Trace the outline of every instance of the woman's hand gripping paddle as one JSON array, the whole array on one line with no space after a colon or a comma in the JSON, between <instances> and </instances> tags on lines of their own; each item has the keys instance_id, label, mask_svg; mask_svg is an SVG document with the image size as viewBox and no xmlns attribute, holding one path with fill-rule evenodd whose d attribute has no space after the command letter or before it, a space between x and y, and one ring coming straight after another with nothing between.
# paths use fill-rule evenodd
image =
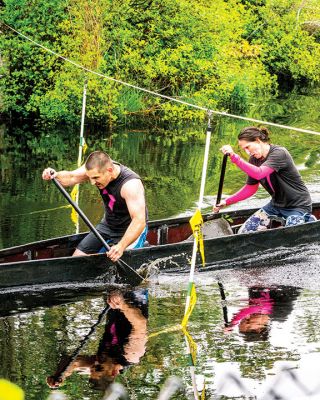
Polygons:
<instances>
[{"instance_id":1,"label":"woman's hand gripping paddle","mask_svg":"<svg viewBox=\"0 0 320 400\"><path fill-rule=\"evenodd\" d=\"M56 186L71 205L77 212L88 227L91 231L101 242L106 249L110 251L110 247L105 240L82 211L76 203L72 199L69 194L60 183L56 178L52 178L52 180ZM140 284L143 280L142 276L138 274L135 270L122 260L120 259L114 263L118 266L124 273L131 285L136 286Z\"/></svg>"}]
</instances>

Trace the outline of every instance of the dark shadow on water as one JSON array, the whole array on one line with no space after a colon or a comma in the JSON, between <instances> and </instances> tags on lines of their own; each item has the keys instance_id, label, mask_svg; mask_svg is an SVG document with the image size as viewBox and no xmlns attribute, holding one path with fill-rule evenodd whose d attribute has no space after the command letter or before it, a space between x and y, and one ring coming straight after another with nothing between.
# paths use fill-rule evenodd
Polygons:
<instances>
[{"instance_id":1,"label":"dark shadow on water","mask_svg":"<svg viewBox=\"0 0 320 400\"><path fill-rule=\"evenodd\" d=\"M40 308L62 305L101 296L110 286L109 284L103 284L96 281L90 283L89 281L84 284L49 285L27 286L4 289L0 293L0 318L12 315L31 312ZM120 286L123 291L126 286L122 285ZM112 287L118 287L114 283Z\"/></svg>"}]
</instances>

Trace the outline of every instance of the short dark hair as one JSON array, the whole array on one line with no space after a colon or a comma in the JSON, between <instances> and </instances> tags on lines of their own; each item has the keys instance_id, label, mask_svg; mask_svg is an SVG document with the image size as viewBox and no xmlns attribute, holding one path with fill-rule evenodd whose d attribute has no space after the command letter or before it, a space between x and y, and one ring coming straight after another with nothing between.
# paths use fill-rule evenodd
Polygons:
<instances>
[{"instance_id":1,"label":"short dark hair","mask_svg":"<svg viewBox=\"0 0 320 400\"><path fill-rule=\"evenodd\" d=\"M269 130L265 127L259 127L251 126L249 127L243 128L238 136L238 140L245 140L249 142L252 142L259 138L262 142L267 142L271 139L269 137L270 133Z\"/></svg>"},{"instance_id":2,"label":"short dark hair","mask_svg":"<svg viewBox=\"0 0 320 400\"><path fill-rule=\"evenodd\" d=\"M108 154L102 151L93 151L88 157L85 163L85 167L87 170L91 170L95 168L98 168L98 170L101 170L105 168L108 164L112 165L112 160Z\"/></svg>"}]
</instances>

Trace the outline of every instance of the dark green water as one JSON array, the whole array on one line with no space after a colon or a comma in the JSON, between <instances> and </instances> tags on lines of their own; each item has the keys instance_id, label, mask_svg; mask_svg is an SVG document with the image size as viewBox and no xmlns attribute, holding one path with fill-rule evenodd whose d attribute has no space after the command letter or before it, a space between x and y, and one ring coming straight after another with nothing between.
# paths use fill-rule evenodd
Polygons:
<instances>
[{"instance_id":1,"label":"dark green water","mask_svg":"<svg viewBox=\"0 0 320 400\"><path fill-rule=\"evenodd\" d=\"M189 332L198 346L196 374L205 377L208 397L213 399L220 393L227 398L239 398L239 388L225 375L231 371L237 376L241 376L246 387L259 398L270 386L274 377L284 365L292 366L309 388L314 386L314 372L310 366L319 364L319 278L319 250L316 244L313 248L303 249L290 258L283 259L271 264L263 260L255 260L253 269L196 275L198 301L189 325ZM63 141L56 131L41 132L27 127L11 128L2 124L0 136L0 248L72 233L76 230L64 200L53 185L41 180L41 171L48 166L68 169L76 167L79 129L65 132ZM32 293L15 296L14 308L18 313L0 319L0 375L24 387L27 399L46 399L50 392L45 378L53 374L62 356L72 354L97 318L105 304L103 297L92 288L57 289L53 293ZM169 129L160 133L155 130L119 131L111 136L101 132L85 131L90 152L99 148L109 151L112 158L127 165L139 173L145 182L150 220L193 212L196 206L199 194L205 138L206 121L198 128L187 128L183 131ZM191 378L184 336L179 331L157 335L147 340L146 350L138 363L129 367L115 379L125 386L132 399L155 399L167 377L174 375L181 377L188 394L176 395L178 399L192 396ZM181 322L184 311L185 297L188 276L163 276L149 284L149 304L148 335ZM288 98L265 104L252 105L251 116L320 131L320 101L317 93L313 95L292 95ZM272 128L272 142L286 146L291 153L315 201L320 201L320 184L319 167L320 137ZM263 340L255 340L240 332L239 324L226 333L222 306L227 306L229 322L234 314L248 306L252 286L273 290L284 295L276 297ZM235 145L239 128L248 125L225 118L215 120L210 151L205 198L206 210L210 209L217 191L222 156L217 149L226 142ZM103 393L92 388L88 376L73 372L60 389L68 395L68 399L102 399ZM93 222L98 222L102 213L102 206L94 187L85 184L80 192L80 206ZM242 186L246 177L229 163L224 188L224 195L230 194ZM104 332L105 320L99 326L80 354L87 356L95 356ZM240 206L263 204L268 196L260 190L257 195ZM10 294L5 294L1 301L3 316L10 307ZM227 301L222 303L217 281L222 281L226 292ZM229 383L221 389L221 382ZM22 140L22 131L28 139Z\"/></svg>"}]
</instances>

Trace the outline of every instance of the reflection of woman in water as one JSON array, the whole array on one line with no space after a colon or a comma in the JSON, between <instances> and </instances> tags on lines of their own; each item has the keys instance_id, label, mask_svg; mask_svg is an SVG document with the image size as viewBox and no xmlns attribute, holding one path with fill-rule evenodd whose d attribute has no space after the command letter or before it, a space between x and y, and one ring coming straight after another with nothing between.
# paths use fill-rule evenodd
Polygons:
<instances>
[{"instance_id":1,"label":"reflection of woman in water","mask_svg":"<svg viewBox=\"0 0 320 400\"><path fill-rule=\"evenodd\" d=\"M291 312L293 307L293 302L298 296L300 292L299 288L288 286L278 286L269 288L261 287L253 287L249 288L249 295L248 306L242 309L235 314L225 329L226 333L230 331L236 326L239 325L239 331L246 340L267 340L270 327L270 321L275 320L284 321Z\"/></svg>"},{"instance_id":2,"label":"reflection of woman in water","mask_svg":"<svg viewBox=\"0 0 320 400\"><path fill-rule=\"evenodd\" d=\"M96 355L87 356L79 355L68 365L68 360L61 360L56 372L54 375L47 378L48 385L53 388L60 386L63 381L75 371L89 374L89 380L95 388L104 390L125 367L139 362L140 358L144 355L147 338L147 319L148 315L147 290L132 291L123 293L118 289L108 293L107 301L111 309L108 313L107 317L107 321L104 334L100 342Z\"/></svg>"}]
</instances>

